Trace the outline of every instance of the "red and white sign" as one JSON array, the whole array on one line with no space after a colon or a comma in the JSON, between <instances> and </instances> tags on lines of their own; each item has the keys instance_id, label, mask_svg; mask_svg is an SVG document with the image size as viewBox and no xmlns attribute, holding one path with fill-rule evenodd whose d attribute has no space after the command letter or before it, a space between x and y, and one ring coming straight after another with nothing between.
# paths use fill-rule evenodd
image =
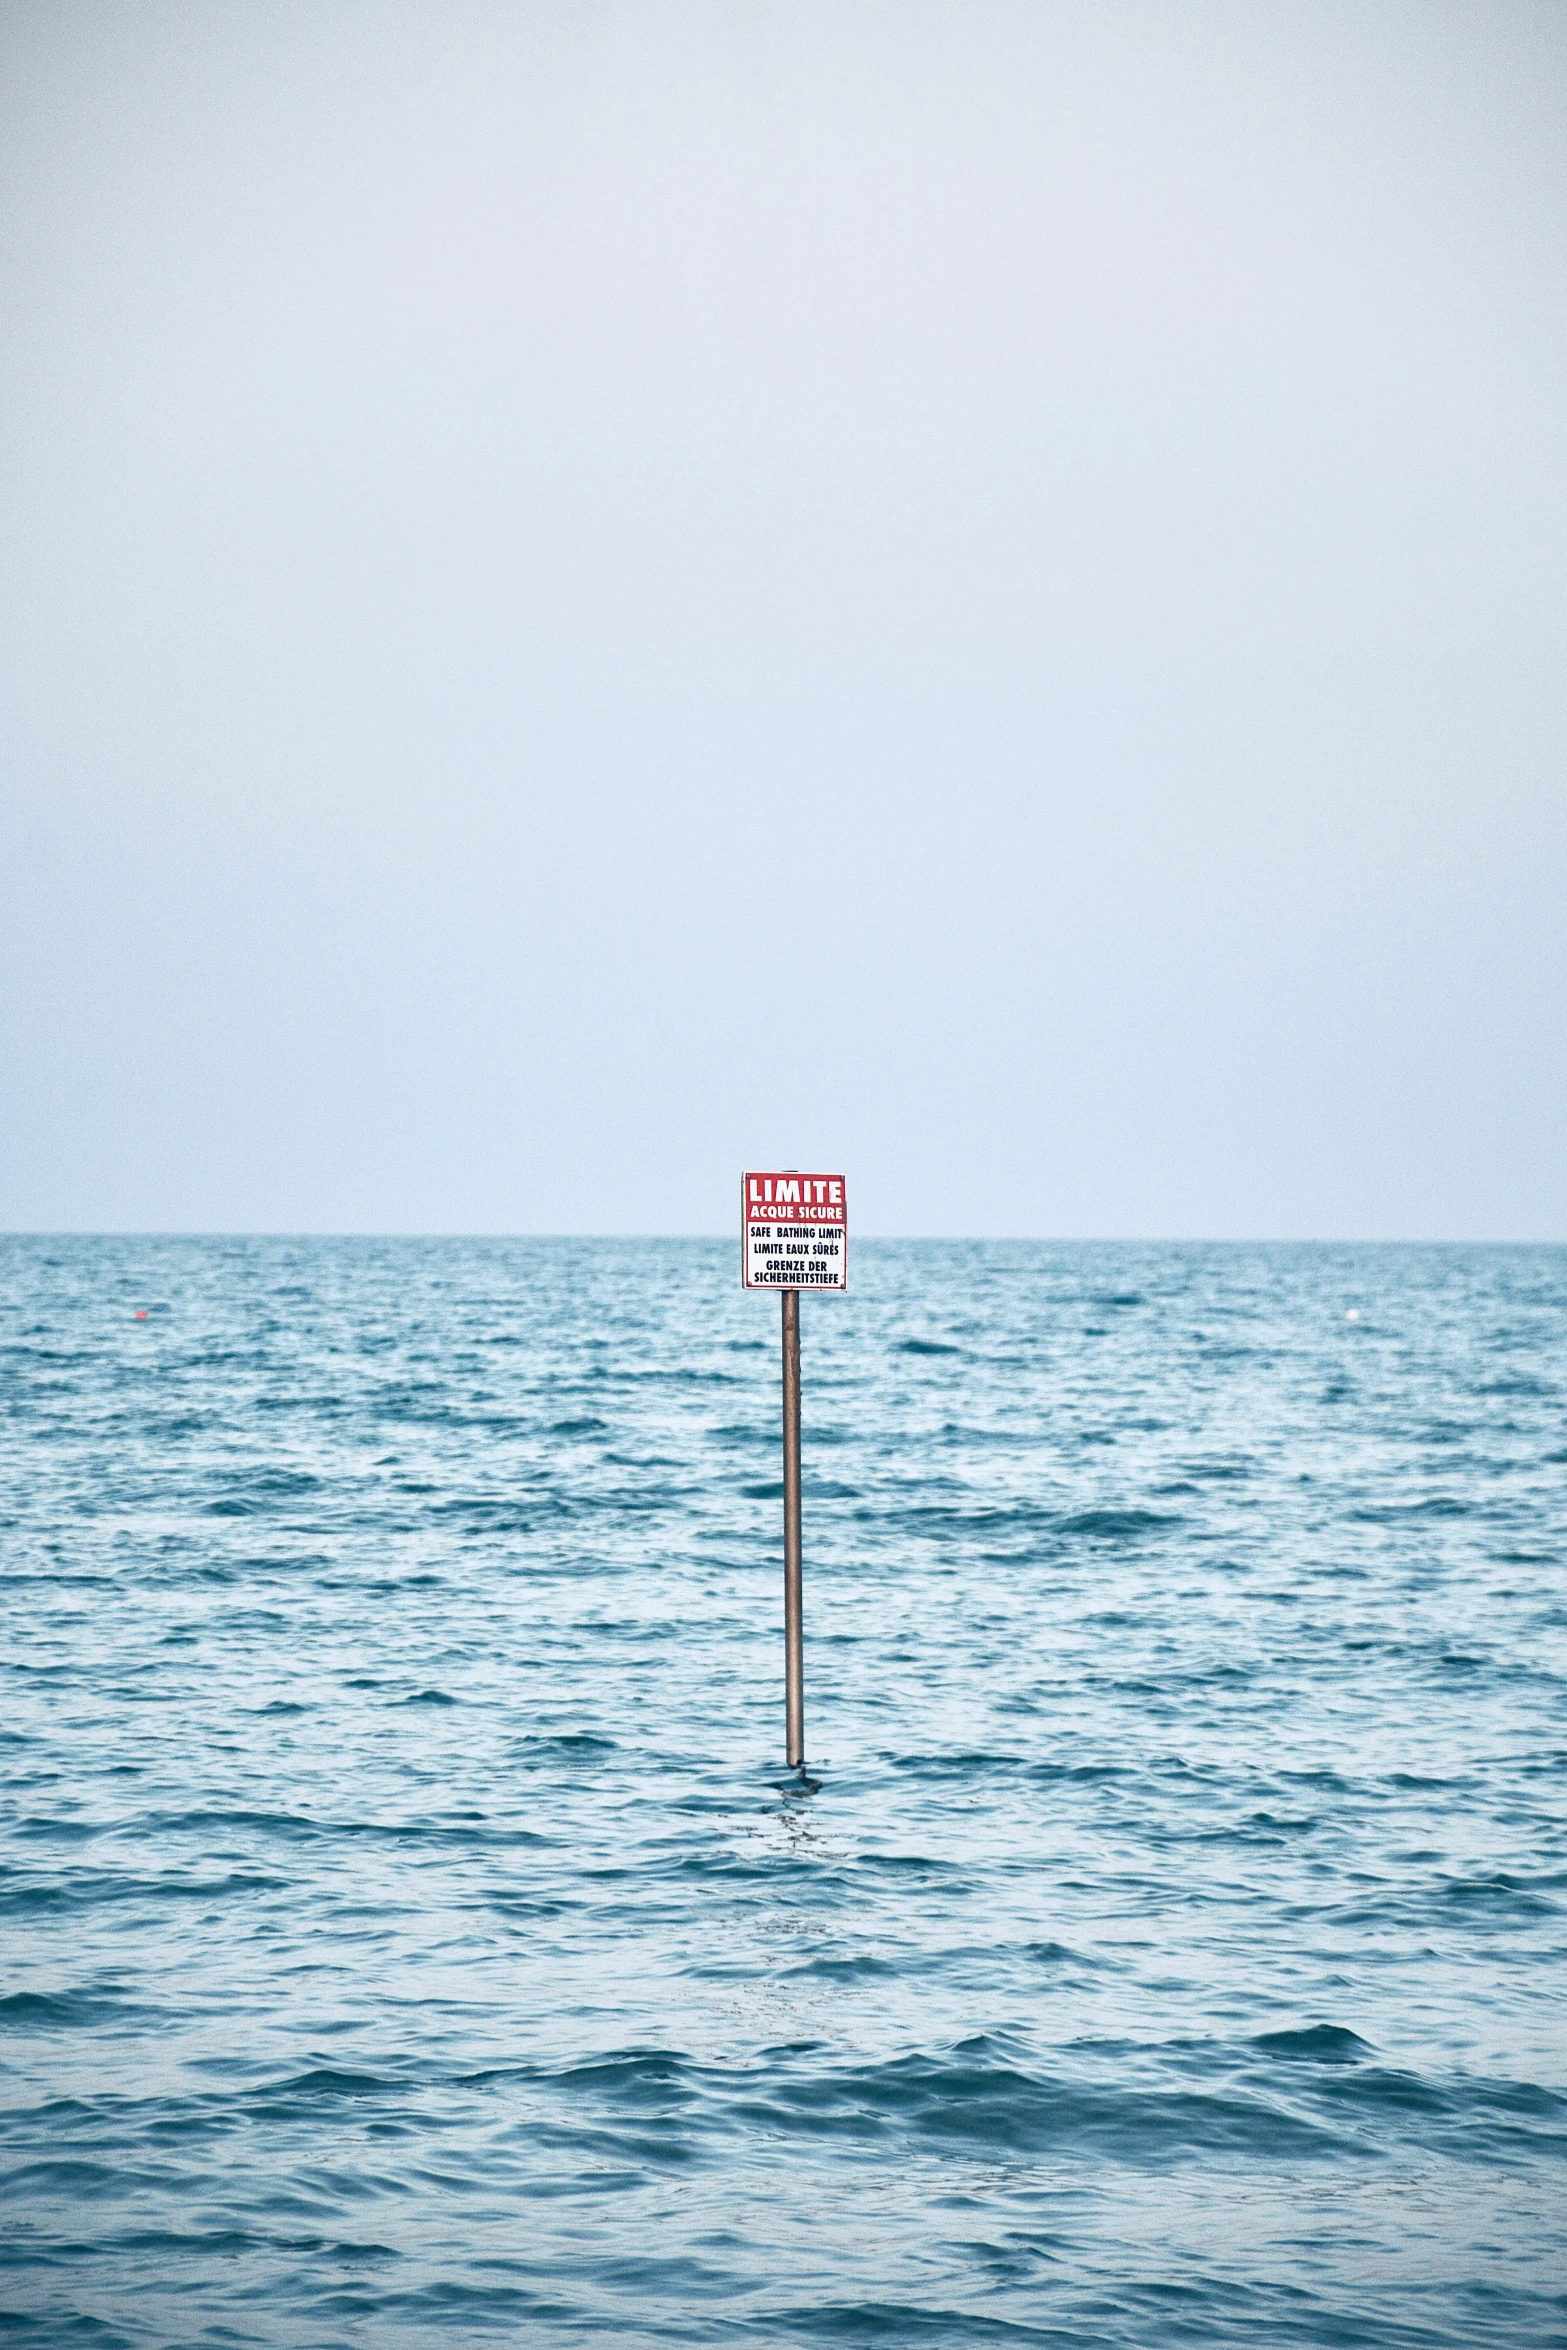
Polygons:
<instances>
[{"instance_id":1,"label":"red and white sign","mask_svg":"<svg viewBox=\"0 0 1567 2350\"><path fill-rule=\"evenodd\" d=\"M842 1176L786 1171L748 1172L743 1176L743 1277L746 1288L847 1290L846 1186Z\"/></svg>"}]
</instances>

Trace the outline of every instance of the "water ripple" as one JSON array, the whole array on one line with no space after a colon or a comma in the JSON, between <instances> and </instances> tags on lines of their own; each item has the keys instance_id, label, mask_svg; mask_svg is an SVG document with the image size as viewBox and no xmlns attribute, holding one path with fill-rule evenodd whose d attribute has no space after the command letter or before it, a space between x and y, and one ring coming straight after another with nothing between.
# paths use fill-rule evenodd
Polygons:
<instances>
[{"instance_id":1,"label":"water ripple","mask_svg":"<svg viewBox=\"0 0 1567 2350\"><path fill-rule=\"evenodd\" d=\"M1561 1250L857 1244L854 1293L805 1308L809 1775L781 1769L776 1310L737 1291L733 1247L712 1243L11 1240L0 1243L0 1409L6 1419L0 2159L8 2204L0 2283L7 2338L34 2345L561 2343L1056 2345L1530 2350L1567 2341L1567 2044L1561 2024L1567 1882L1567 1458L1562 1419L1567 1257Z\"/></svg>"}]
</instances>

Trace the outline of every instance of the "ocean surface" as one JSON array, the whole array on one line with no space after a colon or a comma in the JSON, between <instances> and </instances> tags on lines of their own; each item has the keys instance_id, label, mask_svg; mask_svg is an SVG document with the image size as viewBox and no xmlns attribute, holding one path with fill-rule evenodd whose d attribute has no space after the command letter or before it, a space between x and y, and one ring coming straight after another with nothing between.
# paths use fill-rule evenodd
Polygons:
<instances>
[{"instance_id":1,"label":"ocean surface","mask_svg":"<svg viewBox=\"0 0 1567 2350\"><path fill-rule=\"evenodd\" d=\"M1478 1248L855 1243L849 1296L804 1300L807 1773L783 1767L778 1302L739 1290L738 1243L11 1238L0 1242L0 1562L4 1578L0 1928L0 2341L31 2345L671 2344L964 2346L1563 2345L1567 2330L1567 1250Z\"/></svg>"}]
</instances>

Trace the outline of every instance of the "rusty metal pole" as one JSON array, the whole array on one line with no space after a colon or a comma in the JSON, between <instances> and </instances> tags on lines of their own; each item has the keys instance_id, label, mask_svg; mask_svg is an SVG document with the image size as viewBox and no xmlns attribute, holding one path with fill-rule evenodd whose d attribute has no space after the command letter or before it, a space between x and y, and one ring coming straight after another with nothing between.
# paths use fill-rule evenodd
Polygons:
<instances>
[{"instance_id":1,"label":"rusty metal pole","mask_svg":"<svg viewBox=\"0 0 1567 2350\"><path fill-rule=\"evenodd\" d=\"M782 1291L782 1328L785 1576L784 1587L787 1758L790 1769L804 1766L803 1683L803 1587L801 1525L800 1357L799 1291Z\"/></svg>"}]
</instances>

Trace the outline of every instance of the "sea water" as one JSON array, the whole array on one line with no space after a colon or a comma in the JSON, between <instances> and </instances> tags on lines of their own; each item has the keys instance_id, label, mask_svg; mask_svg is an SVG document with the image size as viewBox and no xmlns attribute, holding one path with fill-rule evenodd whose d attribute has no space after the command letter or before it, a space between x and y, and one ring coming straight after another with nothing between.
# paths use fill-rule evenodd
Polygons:
<instances>
[{"instance_id":1,"label":"sea water","mask_svg":"<svg viewBox=\"0 0 1567 2350\"><path fill-rule=\"evenodd\" d=\"M778 1301L740 1292L737 1242L14 1238L0 1244L4 1609L0 2310L17 2344L393 2346L453 2342L975 2345L1530 2345L1567 2342L1567 1252L1547 1249L855 1243L849 1296L804 1300L807 1773L783 1769Z\"/></svg>"}]
</instances>

